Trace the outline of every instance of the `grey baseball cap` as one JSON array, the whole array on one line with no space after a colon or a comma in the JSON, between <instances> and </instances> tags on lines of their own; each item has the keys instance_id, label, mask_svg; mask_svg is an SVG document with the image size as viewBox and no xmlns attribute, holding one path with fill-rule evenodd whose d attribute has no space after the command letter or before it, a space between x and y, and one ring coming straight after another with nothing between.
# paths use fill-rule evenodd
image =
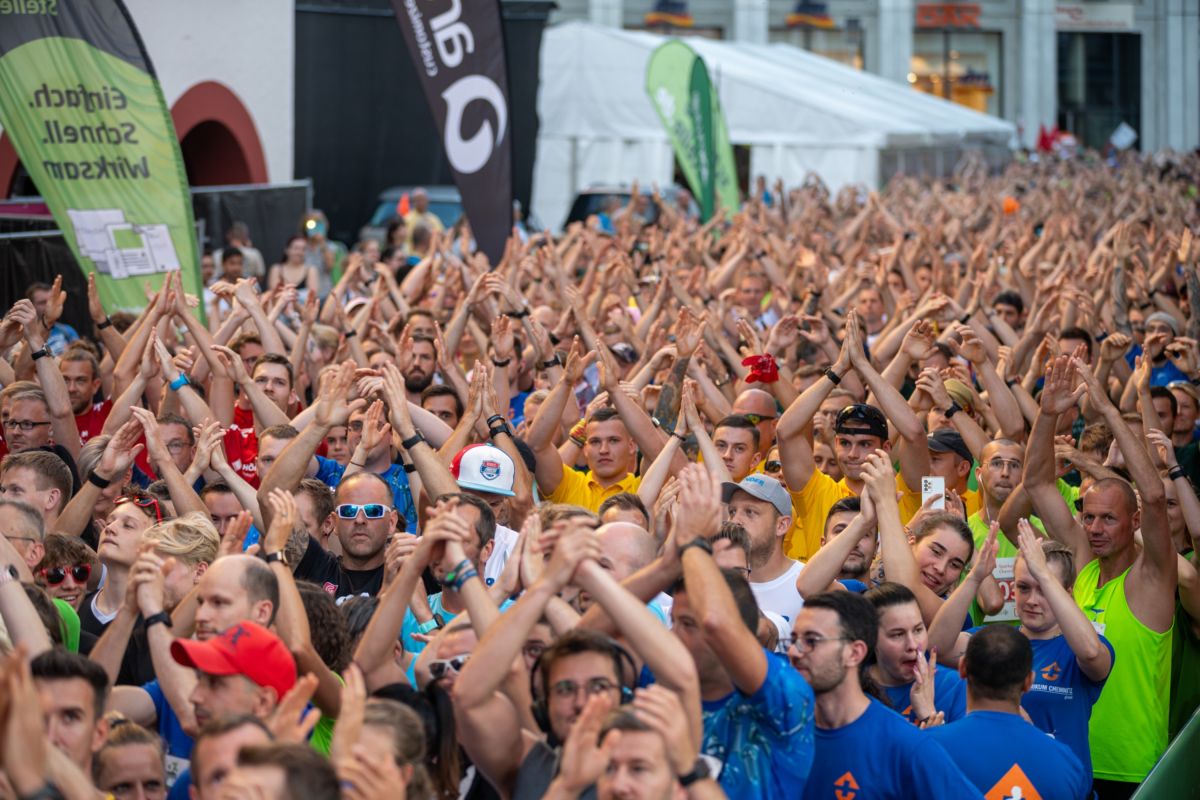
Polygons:
<instances>
[{"instance_id":1,"label":"grey baseball cap","mask_svg":"<svg viewBox=\"0 0 1200 800\"><path fill-rule=\"evenodd\" d=\"M771 503L781 516L792 516L792 505L790 496L786 488L777 479L758 473L751 473L739 483L726 482L722 483L722 500L726 503L730 502L735 492L740 490L757 499Z\"/></svg>"}]
</instances>

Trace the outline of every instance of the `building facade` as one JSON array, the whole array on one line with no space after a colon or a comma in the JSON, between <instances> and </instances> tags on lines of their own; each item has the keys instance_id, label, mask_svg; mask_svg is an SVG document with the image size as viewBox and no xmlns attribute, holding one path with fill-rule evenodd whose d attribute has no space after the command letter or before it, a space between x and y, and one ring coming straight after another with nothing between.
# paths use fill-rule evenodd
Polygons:
<instances>
[{"instance_id":1,"label":"building facade","mask_svg":"<svg viewBox=\"0 0 1200 800\"><path fill-rule=\"evenodd\" d=\"M786 42L1016 123L1023 146L1035 146L1042 129L1068 131L1089 147L1103 147L1122 122L1138 134L1134 147L1149 151L1165 148L1186 149L1200 147L1200 0L971 0L967 2L923 2L919 0L560 0L551 20L588 19L599 24L629 28L648 28L755 43Z\"/></svg>"}]
</instances>

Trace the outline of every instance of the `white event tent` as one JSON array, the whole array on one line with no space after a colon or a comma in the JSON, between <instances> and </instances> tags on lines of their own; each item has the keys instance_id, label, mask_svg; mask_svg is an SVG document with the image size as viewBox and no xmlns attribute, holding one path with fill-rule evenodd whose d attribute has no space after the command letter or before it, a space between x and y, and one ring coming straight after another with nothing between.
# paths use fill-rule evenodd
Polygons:
<instances>
[{"instance_id":1,"label":"white event tent","mask_svg":"<svg viewBox=\"0 0 1200 800\"><path fill-rule=\"evenodd\" d=\"M854 182L876 187L897 171L913 174L948 174L964 150L980 149L991 162L1005 161L1015 134L1014 125L785 44L754 45L689 37L686 41L705 60L720 98L732 144L749 147L751 175L782 177L790 184L799 183L810 170L834 189ZM545 224L560 226L576 193L597 184L671 183L674 165L671 145L645 91L646 66L652 52L667 39L660 35L598 26L585 22L570 22L548 28L543 37L538 112L540 119L531 209Z\"/></svg>"}]
</instances>

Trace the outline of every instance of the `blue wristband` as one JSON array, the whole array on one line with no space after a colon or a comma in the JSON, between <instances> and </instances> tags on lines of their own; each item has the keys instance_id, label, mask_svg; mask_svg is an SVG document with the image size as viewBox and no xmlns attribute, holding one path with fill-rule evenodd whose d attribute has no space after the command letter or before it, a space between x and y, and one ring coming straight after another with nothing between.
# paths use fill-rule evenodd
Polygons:
<instances>
[{"instance_id":1,"label":"blue wristband","mask_svg":"<svg viewBox=\"0 0 1200 800\"><path fill-rule=\"evenodd\" d=\"M169 388L174 391L177 391L184 386L190 385L190 381L188 379L186 374L180 372L180 375L169 383Z\"/></svg>"}]
</instances>

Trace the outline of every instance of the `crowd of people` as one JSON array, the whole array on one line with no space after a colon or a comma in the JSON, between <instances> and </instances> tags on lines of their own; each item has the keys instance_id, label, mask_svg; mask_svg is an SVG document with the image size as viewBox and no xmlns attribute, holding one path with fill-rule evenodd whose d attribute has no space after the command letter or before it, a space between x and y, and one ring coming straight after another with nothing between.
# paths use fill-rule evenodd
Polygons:
<instances>
[{"instance_id":1,"label":"crowd of people","mask_svg":"<svg viewBox=\"0 0 1200 800\"><path fill-rule=\"evenodd\" d=\"M89 283L90 336L64 324L62 282L33 285L0 322L0 621L0 798L513 798L1129 798L1200 704L1200 591L1193 549L1200 535L1200 213L1195 156L1017 160L998 174L968 157L949 179L894 178L879 192L758 181L741 207L704 222L652 192L555 236L516 229L500 264L476 252L466 222L441 230L419 199L383 242L335 247L315 212L271 267L241 225L206 263L204 294L194 297L174 274L135 312L106 308Z\"/></svg>"}]
</instances>

